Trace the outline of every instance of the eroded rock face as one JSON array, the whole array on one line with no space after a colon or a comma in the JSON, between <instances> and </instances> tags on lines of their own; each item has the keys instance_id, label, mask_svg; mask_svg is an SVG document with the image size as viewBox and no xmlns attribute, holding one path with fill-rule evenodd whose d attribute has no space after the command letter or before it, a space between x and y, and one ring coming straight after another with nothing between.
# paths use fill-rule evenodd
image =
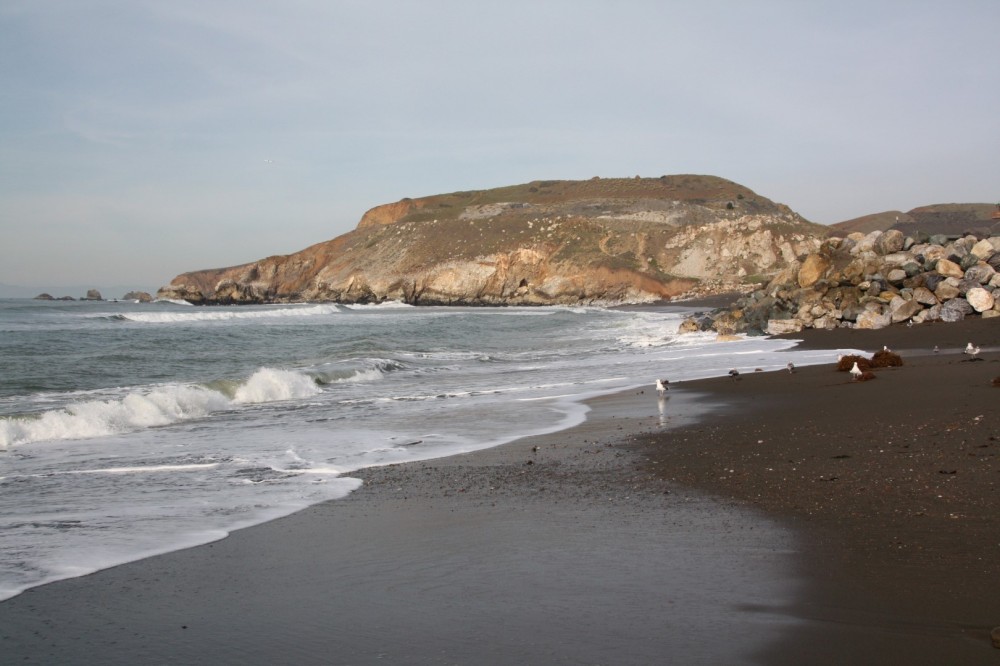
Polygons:
<instances>
[{"instance_id":1,"label":"eroded rock face","mask_svg":"<svg viewBox=\"0 0 1000 666\"><path fill-rule=\"evenodd\" d=\"M793 212L727 180L702 176L674 176L655 179L597 179L590 181L543 181L501 189L404 200L369 210L355 231L291 255L272 257L243 266L182 274L157 295L197 303L248 303L298 301L377 302L395 300L418 304L554 304L638 302L678 297L697 288L704 292L743 291L751 284L798 263L797 257L817 251L824 228L806 222Z\"/></svg>"}]
</instances>

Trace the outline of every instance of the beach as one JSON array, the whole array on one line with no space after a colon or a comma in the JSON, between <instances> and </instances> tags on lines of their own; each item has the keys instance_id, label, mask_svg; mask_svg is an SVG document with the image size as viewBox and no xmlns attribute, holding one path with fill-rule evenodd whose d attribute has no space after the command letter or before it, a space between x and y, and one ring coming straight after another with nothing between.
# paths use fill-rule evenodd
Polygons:
<instances>
[{"instance_id":1,"label":"beach","mask_svg":"<svg viewBox=\"0 0 1000 666\"><path fill-rule=\"evenodd\" d=\"M353 472L365 485L348 496L233 534L226 539L28 590L0 604L0 650L8 663L405 663L409 664L530 663L988 664L1000 659L988 633L1000 620L996 582L1000 573L1000 419L997 414L1000 339L998 322L979 320L865 331L809 331L791 336L814 348L895 349L905 360L900 368L877 370L875 381L853 382L831 364L767 373L741 367L738 381L727 377L674 384L663 402L651 387L594 399L585 424L469 454ZM984 347L980 361L969 361L960 351L970 339Z\"/></svg>"}]
</instances>

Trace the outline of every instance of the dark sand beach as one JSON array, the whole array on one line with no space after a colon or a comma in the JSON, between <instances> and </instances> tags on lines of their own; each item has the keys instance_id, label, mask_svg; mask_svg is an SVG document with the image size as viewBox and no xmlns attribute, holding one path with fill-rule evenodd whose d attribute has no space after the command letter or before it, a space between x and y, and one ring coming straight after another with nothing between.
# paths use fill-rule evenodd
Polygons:
<instances>
[{"instance_id":1,"label":"dark sand beach","mask_svg":"<svg viewBox=\"0 0 1000 666\"><path fill-rule=\"evenodd\" d=\"M741 368L741 377L677 383L662 403L651 388L593 400L588 421L576 428L452 458L364 470L364 486L353 494L208 544L33 589L0 604L0 653L3 663L598 664L886 664L996 664L1000 653L990 645L989 630L1000 623L1000 389L990 384L1000 373L1000 321L975 321L862 331L811 331L795 337L816 348L856 348L871 352L887 344L904 357L903 367L877 371L877 380L856 384L831 364L769 374ZM970 339L983 346L982 361L968 361L960 350Z\"/></svg>"}]
</instances>

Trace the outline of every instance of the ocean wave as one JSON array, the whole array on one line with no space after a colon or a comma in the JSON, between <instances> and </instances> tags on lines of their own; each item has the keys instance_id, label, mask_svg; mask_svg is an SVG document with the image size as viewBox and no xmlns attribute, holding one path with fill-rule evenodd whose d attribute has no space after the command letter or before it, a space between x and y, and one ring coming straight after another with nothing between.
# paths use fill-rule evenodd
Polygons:
<instances>
[{"instance_id":1,"label":"ocean wave","mask_svg":"<svg viewBox=\"0 0 1000 666\"><path fill-rule=\"evenodd\" d=\"M193 306L192 302L180 299L176 299L158 298L153 301L155 303L167 303L184 306Z\"/></svg>"},{"instance_id":2,"label":"ocean wave","mask_svg":"<svg viewBox=\"0 0 1000 666\"><path fill-rule=\"evenodd\" d=\"M329 364L311 372L316 382L322 385L376 381L382 378L385 374L405 369L406 365L391 359L364 359L364 367L341 367L337 364Z\"/></svg>"},{"instance_id":3,"label":"ocean wave","mask_svg":"<svg viewBox=\"0 0 1000 666\"><path fill-rule=\"evenodd\" d=\"M344 304L343 307L353 310L393 309L406 308L414 308L415 306L399 301L385 301L385 302L369 304Z\"/></svg>"},{"instance_id":4,"label":"ocean wave","mask_svg":"<svg viewBox=\"0 0 1000 666\"><path fill-rule=\"evenodd\" d=\"M214 413L235 409L241 406L304 398L319 394L322 390L313 377L299 371L268 368L261 368L243 382L231 383L231 390L224 390L218 382L213 387L194 385L168 385L145 391L130 393L119 399L85 401L36 414L0 418L0 451L12 446L42 441L84 439L114 435L206 417Z\"/></svg>"},{"instance_id":5,"label":"ocean wave","mask_svg":"<svg viewBox=\"0 0 1000 666\"><path fill-rule=\"evenodd\" d=\"M181 323L227 321L246 319L293 318L339 314L339 309L333 305L315 305L313 306L280 308L261 310L230 309L218 310L200 309L194 312L117 313L113 315L102 315L105 317L141 323L159 324L166 323Z\"/></svg>"}]
</instances>

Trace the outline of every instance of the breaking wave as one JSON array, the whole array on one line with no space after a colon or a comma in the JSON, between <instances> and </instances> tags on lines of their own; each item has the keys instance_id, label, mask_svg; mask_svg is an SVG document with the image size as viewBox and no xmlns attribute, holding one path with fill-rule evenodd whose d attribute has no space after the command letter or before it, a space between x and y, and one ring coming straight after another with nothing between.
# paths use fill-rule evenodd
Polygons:
<instances>
[{"instance_id":1,"label":"breaking wave","mask_svg":"<svg viewBox=\"0 0 1000 666\"><path fill-rule=\"evenodd\" d=\"M113 435L207 417L214 413L236 409L243 405L259 404L304 398L319 394L322 390L315 379L303 372L262 367L246 380L232 385L232 391L227 391L218 384L214 387L194 385L168 385L131 393L120 399L94 400L76 403L63 408L34 414L8 417L0 420L0 450L12 446L42 441L82 439Z\"/></svg>"},{"instance_id":2,"label":"breaking wave","mask_svg":"<svg viewBox=\"0 0 1000 666\"><path fill-rule=\"evenodd\" d=\"M141 323L178 323L226 321L245 319L294 318L330 315L340 313L336 305L315 305L304 307L293 307L258 310L237 309L220 311L216 310L200 310L193 312L173 312L131 313L116 314L114 318Z\"/></svg>"}]
</instances>

